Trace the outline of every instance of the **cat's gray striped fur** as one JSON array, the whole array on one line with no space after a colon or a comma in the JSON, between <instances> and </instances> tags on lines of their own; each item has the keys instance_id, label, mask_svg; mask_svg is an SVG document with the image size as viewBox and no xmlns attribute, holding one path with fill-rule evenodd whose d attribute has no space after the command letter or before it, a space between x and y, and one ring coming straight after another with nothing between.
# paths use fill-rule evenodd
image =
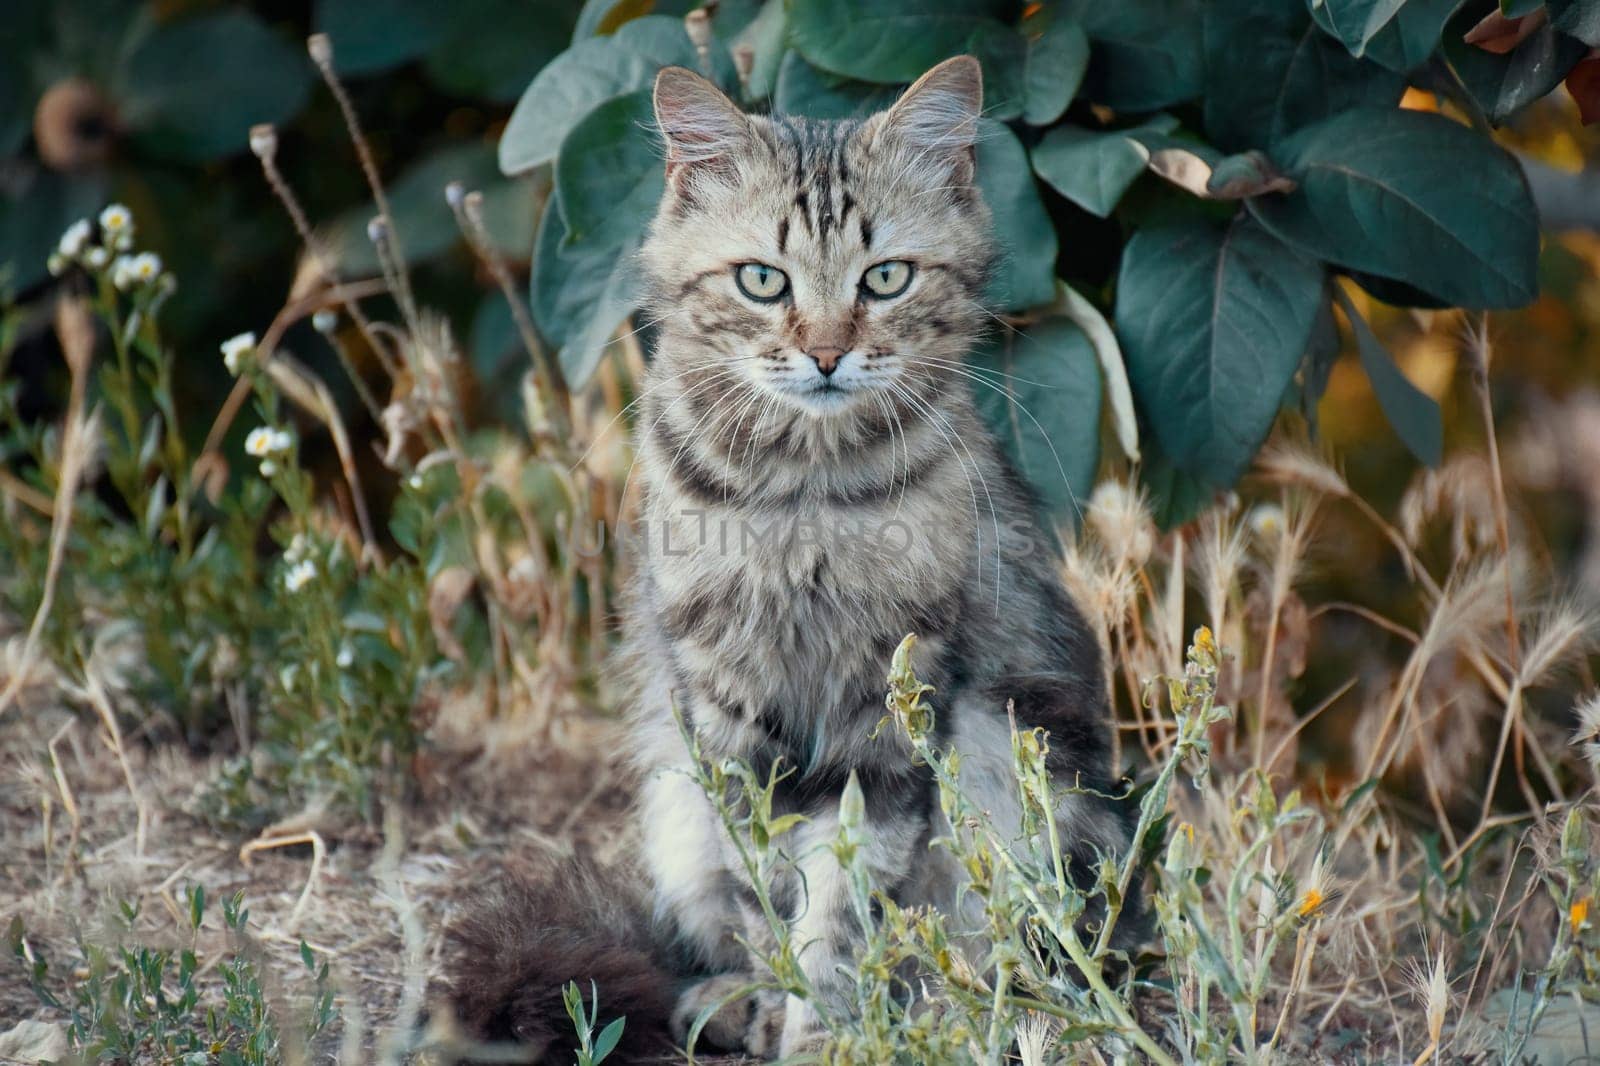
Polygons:
<instances>
[{"instance_id":1,"label":"cat's gray striped fur","mask_svg":"<svg viewBox=\"0 0 1600 1066\"><path fill-rule=\"evenodd\" d=\"M857 122L744 115L710 83L681 68L661 72L654 98L667 145L668 186L642 255L658 338L637 435L643 542L625 621L627 652L637 683L630 730L645 777L640 807L645 854L659 915L708 972L755 969L737 938L766 936L710 804L682 770L687 756L673 714L677 707L709 757L749 759L761 773L777 763L794 771L779 787L779 805L809 819L783 839L797 870L770 887L792 928L809 981L827 998L843 997L856 930L833 852L840 792L853 770L864 788L869 861L879 885L904 901L953 906L961 874L929 840L945 831L932 784L890 729L875 740L890 655L906 633L917 632L916 673L935 687L939 740L964 752L963 781L1003 823L1018 820L1006 707L1013 700L1019 726L1048 728L1053 766L1063 780L1108 792L1107 711L1097 644L1060 584L1030 499L975 412L963 360L990 322L982 301L992 255L990 215L973 181L981 90L978 63L964 56L935 67L889 111ZM1116 804L1076 795L1059 819L1079 862L1124 845L1128 828ZM798 1001L761 1011L747 1038L752 1053L793 1053L816 1037L816 1014ZM741 263L782 270L788 288L770 303L747 296L735 275ZM862 285L869 267L907 262L911 281L902 294L883 299Z\"/></svg>"}]
</instances>

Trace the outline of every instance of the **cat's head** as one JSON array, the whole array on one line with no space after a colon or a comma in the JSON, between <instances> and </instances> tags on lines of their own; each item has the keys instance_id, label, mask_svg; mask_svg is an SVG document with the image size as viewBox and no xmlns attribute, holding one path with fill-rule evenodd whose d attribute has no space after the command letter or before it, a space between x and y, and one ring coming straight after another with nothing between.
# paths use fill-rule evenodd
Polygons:
<instances>
[{"instance_id":1,"label":"cat's head","mask_svg":"<svg viewBox=\"0 0 1600 1066\"><path fill-rule=\"evenodd\" d=\"M909 393L924 396L960 382L957 366L984 328L983 292L991 256L991 219L975 184L975 146L982 93L979 63L962 55L929 70L892 108L861 121L832 122L745 114L712 83L681 67L662 70L654 90L655 113L666 144L666 191L643 252L653 317L660 323L662 369L689 382L717 379L720 393L731 385L821 419L845 416Z\"/></svg>"}]
</instances>

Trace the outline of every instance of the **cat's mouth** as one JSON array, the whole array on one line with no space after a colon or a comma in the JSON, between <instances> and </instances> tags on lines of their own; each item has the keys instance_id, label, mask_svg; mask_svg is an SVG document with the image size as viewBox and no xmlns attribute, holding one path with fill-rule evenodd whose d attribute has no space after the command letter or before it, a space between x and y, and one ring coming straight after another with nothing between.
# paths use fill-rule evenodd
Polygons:
<instances>
[{"instance_id":1,"label":"cat's mouth","mask_svg":"<svg viewBox=\"0 0 1600 1066\"><path fill-rule=\"evenodd\" d=\"M863 390L859 386L829 378L825 378L806 387L786 390L790 398L803 408L813 413L826 414L841 411L858 400Z\"/></svg>"}]
</instances>

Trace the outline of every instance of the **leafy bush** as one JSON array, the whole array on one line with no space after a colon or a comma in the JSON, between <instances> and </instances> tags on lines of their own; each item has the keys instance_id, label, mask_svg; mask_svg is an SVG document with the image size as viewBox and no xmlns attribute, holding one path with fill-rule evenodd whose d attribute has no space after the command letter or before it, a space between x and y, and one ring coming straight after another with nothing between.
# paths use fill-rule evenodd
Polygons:
<instances>
[{"instance_id":1,"label":"leafy bush","mask_svg":"<svg viewBox=\"0 0 1600 1066\"><path fill-rule=\"evenodd\" d=\"M58 975L29 941L20 919L13 919L8 931L9 949L41 1004L66 1015L71 1062L159 1062L198 1066L214 1062L224 1066L275 1066L284 1061L286 1040L302 1062L307 1044L337 1019L325 961L319 964L311 948L301 941L300 954L310 986L306 1009L295 1013L268 1002L258 961L250 941L242 892L223 902L223 924L231 949L202 966L196 945L206 915L206 892L197 885L187 895L188 948L176 949L137 942L135 930L140 908L124 902L118 907L117 930L92 942L77 931L77 957ZM206 986L201 975L215 963L221 987Z\"/></svg>"},{"instance_id":2,"label":"leafy bush","mask_svg":"<svg viewBox=\"0 0 1600 1066\"><path fill-rule=\"evenodd\" d=\"M1020 396L1043 425L1022 431L996 418L1019 464L1063 517L1088 493L1097 464L1102 397L1131 394L1143 432L1136 438L1112 402L1124 451L1138 457L1165 520L1187 517L1211 488L1230 487L1246 469L1283 406L1313 411L1339 348L1333 309L1341 276L1400 307L1506 308L1527 304L1537 294L1538 214L1516 162L1489 131L1556 86L1600 40L1593 12L1574 0L1509 5L1528 33L1501 55L1461 41L1495 7L1491 0L1306 0L1130 0L1018 5L1000 0L799 0L710 4L683 23L646 5L591 1L572 44L533 78L499 143L500 167L509 175L549 166L554 187L536 238L531 295L535 316L574 384L584 383L638 296L629 259L662 188L647 91L656 68L670 62L700 69L752 109L827 118L864 114L891 102L898 87L948 55L971 51L984 63L987 107L977 166L1004 258L989 297L1018 329L1000 329L976 361L1048 387ZM1408 382L1347 303L1362 363L1392 424L1420 460L1436 465L1443 449L1438 405ZM1095 346L1103 322L1090 304L1062 290L1066 278L1114 316L1125 361ZM1064 492L1054 463L1039 463L1045 433L1072 459Z\"/></svg>"}]
</instances>

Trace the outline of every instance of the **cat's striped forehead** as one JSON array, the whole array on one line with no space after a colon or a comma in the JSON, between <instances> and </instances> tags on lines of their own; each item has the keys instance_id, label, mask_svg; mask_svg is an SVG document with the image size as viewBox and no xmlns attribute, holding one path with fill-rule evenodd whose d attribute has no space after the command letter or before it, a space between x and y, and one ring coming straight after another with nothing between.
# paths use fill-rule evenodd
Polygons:
<instances>
[{"instance_id":1,"label":"cat's striped forehead","mask_svg":"<svg viewBox=\"0 0 1600 1066\"><path fill-rule=\"evenodd\" d=\"M800 232L819 241L857 239L863 248L871 250L874 226L861 207L856 183L861 174L861 123L853 120L827 122L774 115L766 121L779 172L787 183L788 207L777 220L777 246L780 253L787 251L792 233ZM852 157L856 157L857 167L852 171Z\"/></svg>"}]
</instances>

